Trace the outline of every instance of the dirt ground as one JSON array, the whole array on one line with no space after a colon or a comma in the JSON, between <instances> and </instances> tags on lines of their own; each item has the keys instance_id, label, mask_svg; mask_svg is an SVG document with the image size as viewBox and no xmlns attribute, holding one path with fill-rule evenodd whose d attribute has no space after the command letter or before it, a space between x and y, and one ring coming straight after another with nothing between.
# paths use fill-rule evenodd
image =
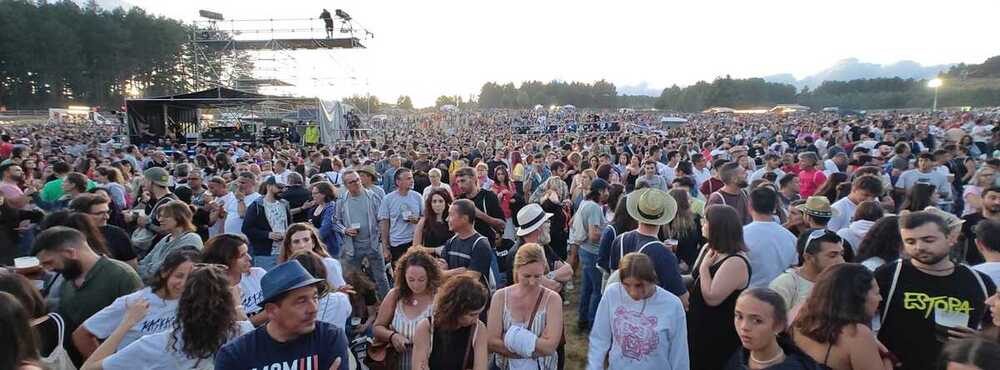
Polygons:
<instances>
[{"instance_id":1,"label":"dirt ground","mask_svg":"<svg viewBox=\"0 0 1000 370\"><path fill-rule=\"evenodd\" d=\"M565 332L567 338L567 342L565 347L566 359L566 363L564 369L570 370L585 369L588 349L588 333L580 333L577 328L577 322L578 316L577 311L580 285L577 280L576 289L567 293L566 296L570 300L570 304L563 307L563 317Z\"/></svg>"}]
</instances>

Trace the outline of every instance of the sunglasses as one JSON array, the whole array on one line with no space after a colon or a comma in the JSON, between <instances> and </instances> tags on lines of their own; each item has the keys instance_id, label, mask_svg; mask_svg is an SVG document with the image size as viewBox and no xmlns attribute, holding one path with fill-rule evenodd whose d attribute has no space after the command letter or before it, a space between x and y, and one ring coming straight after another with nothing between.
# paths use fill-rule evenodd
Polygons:
<instances>
[{"instance_id":1,"label":"sunglasses","mask_svg":"<svg viewBox=\"0 0 1000 370\"><path fill-rule=\"evenodd\" d=\"M808 253L812 253L818 246L813 246L812 242L823 237L828 234L828 230L824 229L817 229L812 231L807 239L803 249L804 252Z\"/></svg>"},{"instance_id":2,"label":"sunglasses","mask_svg":"<svg viewBox=\"0 0 1000 370\"><path fill-rule=\"evenodd\" d=\"M212 268L224 271L228 271L229 267L229 266L221 264L209 263L194 263L193 266L193 270L197 270L205 268Z\"/></svg>"}]
</instances>

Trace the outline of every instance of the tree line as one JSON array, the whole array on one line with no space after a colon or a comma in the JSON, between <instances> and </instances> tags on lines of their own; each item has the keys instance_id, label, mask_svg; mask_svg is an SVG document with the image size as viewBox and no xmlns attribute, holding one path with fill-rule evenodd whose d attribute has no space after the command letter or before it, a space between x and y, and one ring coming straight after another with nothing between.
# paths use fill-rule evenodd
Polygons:
<instances>
[{"instance_id":1,"label":"tree line","mask_svg":"<svg viewBox=\"0 0 1000 370\"><path fill-rule=\"evenodd\" d=\"M847 81L826 81L812 91L807 87L798 92L792 85L768 82L758 78L734 79L727 76L718 78L711 82L700 81L693 85L682 88L675 85L663 90L655 105L659 109L690 112L699 111L712 107L750 108L759 107L768 107L778 104L801 104L817 110L827 106L853 109L881 109L923 107L930 107L934 94L934 90L927 87L928 80L892 78L858 79ZM939 89L939 106L1000 106L1000 86L965 87L962 81L956 80Z\"/></svg>"},{"instance_id":2,"label":"tree line","mask_svg":"<svg viewBox=\"0 0 1000 370\"><path fill-rule=\"evenodd\" d=\"M196 87L204 87L210 82L249 76L253 65L245 53L231 54L225 63L213 53L203 51L200 64L193 64L195 51L189 43L191 29L180 21L150 14L139 8L104 10L92 0L81 8L71 1L56 2L19 0L0 0L0 105L12 108L40 108L80 104L117 109L128 95L157 96L190 91ZM196 85L195 76L202 82Z\"/></svg>"},{"instance_id":3,"label":"tree line","mask_svg":"<svg viewBox=\"0 0 1000 370\"><path fill-rule=\"evenodd\" d=\"M578 107L599 108L615 108L619 106L618 94L614 84L604 80L600 80L593 83L553 81L546 83L538 81L526 81L516 87L513 83L500 84L493 82L484 83L479 94L478 103L481 108L528 108L538 105L546 106L555 105L573 105Z\"/></svg>"}]
</instances>

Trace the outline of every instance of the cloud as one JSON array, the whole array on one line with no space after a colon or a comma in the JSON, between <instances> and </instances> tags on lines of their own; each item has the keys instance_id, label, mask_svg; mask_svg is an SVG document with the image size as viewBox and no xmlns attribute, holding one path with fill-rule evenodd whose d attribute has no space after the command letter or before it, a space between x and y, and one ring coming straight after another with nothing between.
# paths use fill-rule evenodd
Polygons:
<instances>
[{"instance_id":1,"label":"cloud","mask_svg":"<svg viewBox=\"0 0 1000 370\"><path fill-rule=\"evenodd\" d=\"M855 58L848 58L839 61L832 66L802 79L795 79L793 75L786 73L767 76L763 77L766 81L791 84L801 89L806 86L814 88L826 81L844 81L856 79L887 78L896 77L907 79L911 78L920 79L934 77L940 72L946 70L954 64L933 65L925 66L913 61L905 60L886 65L862 62Z\"/></svg>"}]
</instances>

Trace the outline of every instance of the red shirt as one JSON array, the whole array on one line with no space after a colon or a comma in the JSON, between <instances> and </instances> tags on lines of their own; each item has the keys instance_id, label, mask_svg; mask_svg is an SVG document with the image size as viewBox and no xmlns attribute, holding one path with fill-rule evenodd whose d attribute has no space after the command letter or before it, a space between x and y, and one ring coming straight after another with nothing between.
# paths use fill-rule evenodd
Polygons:
<instances>
[{"instance_id":1,"label":"red shirt","mask_svg":"<svg viewBox=\"0 0 1000 370\"><path fill-rule=\"evenodd\" d=\"M510 200L512 199L514 191L510 187L495 181L492 187L492 191L497 195L504 217L508 219L512 217L512 212L510 208Z\"/></svg>"},{"instance_id":2,"label":"red shirt","mask_svg":"<svg viewBox=\"0 0 1000 370\"><path fill-rule=\"evenodd\" d=\"M2 143L4 144L0 144L0 158L4 158L5 159L9 157L12 152L14 145L11 143Z\"/></svg>"},{"instance_id":3,"label":"red shirt","mask_svg":"<svg viewBox=\"0 0 1000 370\"><path fill-rule=\"evenodd\" d=\"M798 173L800 181L800 194L802 198L806 198L815 194L816 191L822 186L826 179L825 174L821 171L814 169L807 170L802 170Z\"/></svg>"}]
</instances>

